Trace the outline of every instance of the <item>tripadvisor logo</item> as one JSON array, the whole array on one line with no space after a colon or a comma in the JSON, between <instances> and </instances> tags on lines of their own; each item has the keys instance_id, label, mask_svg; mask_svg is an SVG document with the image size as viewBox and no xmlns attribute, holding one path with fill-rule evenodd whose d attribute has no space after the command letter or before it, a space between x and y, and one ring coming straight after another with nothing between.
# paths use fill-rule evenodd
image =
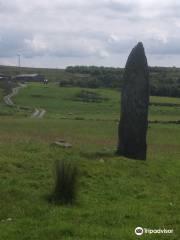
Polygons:
<instances>
[{"instance_id":1,"label":"tripadvisor logo","mask_svg":"<svg viewBox=\"0 0 180 240\"><path fill-rule=\"evenodd\" d=\"M136 227L135 230L135 234L139 236L143 234L143 228L141 227Z\"/></svg>"},{"instance_id":2,"label":"tripadvisor logo","mask_svg":"<svg viewBox=\"0 0 180 240\"><path fill-rule=\"evenodd\" d=\"M166 228L162 229L153 229L138 227L136 227L135 230L135 234L138 236L145 234L171 234L175 231L172 229L164 229Z\"/></svg>"}]
</instances>

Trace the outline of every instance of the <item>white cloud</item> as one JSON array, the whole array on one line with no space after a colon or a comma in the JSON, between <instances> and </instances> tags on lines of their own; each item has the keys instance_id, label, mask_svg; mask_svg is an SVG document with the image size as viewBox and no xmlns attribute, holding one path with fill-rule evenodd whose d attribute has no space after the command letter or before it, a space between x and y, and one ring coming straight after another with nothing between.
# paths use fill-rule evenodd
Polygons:
<instances>
[{"instance_id":1,"label":"white cloud","mask_svg":"<svg viewBox=\"0 0 180 240\"><path fill-rule=\"evenodd\" d=\"M55 0L51 1L47 0L0 0L0 64L14 57L20 51L24 57L24 62L31 64L31 59L35 60L41 56L42 65L47 64L52 65L52 59L59 59L62 65L78 63L95 64L103 63L109 65L123 65L122 61L117 62L118 56L121 60L123 55L127 57L132 47L139 41L143 41L145 46L148 57L154 61L156 54L158 62L159 56L171 55L169 65L173 65L180 64L174 56L180 54L180 49L179 45L180 39L180 35L179 10L180 4L178 0L168 0L164 1L150 0L97 0ZM167 65L167 59L163 62Z\"/></svg>"},{"instance_id":2,"label":"white cloud","mask_svg":"<svg viewBox=\"0 0 180 240\"><path fill-rule=\"evenodd\" d=\"M46 41L40 36L36 36L36 35L32 38L34 39L29 40L31 39L24 39L24 41L28 48L32 49L32 51L39 52L43 51L43 52L47 50L48 49L48 45Z\"/></svg>"}]
</instances>

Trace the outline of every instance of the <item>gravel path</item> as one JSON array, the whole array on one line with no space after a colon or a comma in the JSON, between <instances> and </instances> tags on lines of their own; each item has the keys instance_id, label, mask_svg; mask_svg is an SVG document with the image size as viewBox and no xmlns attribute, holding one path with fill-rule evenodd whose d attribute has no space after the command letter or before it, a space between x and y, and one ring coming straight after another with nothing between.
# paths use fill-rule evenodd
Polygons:
<instances>
[{"instance_id":1,"label":"gravel path","mask_svg":"<svg viewBox=\"0 0 180 240\"><path fill-rule=\"evenodd\" d=\"M31 118L43 118L44 114L45 116L46 110L44 109L38 109L36 108L33 113L32 112Z\"/></svg>"},{"instance_id":2,"label":"gravel path","mask_svg":"<svg viewBox=\"0 0 180 240\"><path fill-rule=\"evenodd\" d=\"M4 101L6 105L10 106L14 106L15 105L13 101L12 102L12 97L18 94L20 89L26 87L26 85L24 84L19 84L19 86L14 88L13 88L11 93L5 96L4 95L3 101ZM41 109L35 108L33 114L32 112L31 118L43 118L46 112L46 110L45 109Z\"/></svg>"},{"instance_id":3,"label":"gravel path","mask_svg":"<svg viewBox=\"0 0 180 240\"><path fill-rule=\"evenodd\" d=\"M23 84L19 84L19 86L12 89L12 93L9 94L4 97L3 100L4 101L6 105L11 106L15 105L12 100L11 98L16 95L17 95L20 89L25 87L27 86Z\"/></svg>"}]
</instances>

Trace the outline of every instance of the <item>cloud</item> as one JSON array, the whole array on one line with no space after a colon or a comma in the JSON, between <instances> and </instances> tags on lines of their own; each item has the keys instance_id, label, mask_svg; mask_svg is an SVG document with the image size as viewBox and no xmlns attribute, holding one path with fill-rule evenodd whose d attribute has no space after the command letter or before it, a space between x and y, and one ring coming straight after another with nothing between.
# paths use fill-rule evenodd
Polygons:
<instances>
[{"instance_id":1,"label":"cloud","mask_svg":"<svg viewBox=\"0 0 180 240\"><path fill-rule=\"evenodd\" d=\"M154 40L155 39L149 40L148 40L146 44L147 46L147 51L149 54L158 55L163 55L161 56L168 55L180 55L180 37L178 38L171 38L166 41L166 42Z\"/></svg>"},{"instance_id":2,"label":"cloud","mask_svg":"<svg viewBox=\"0 0 180 240\"><path fill-rule=\"evenodd\" d=\"M26 45L24 41L24 39L28 36L30 36L30 33L26 32L22 32L10 29L4 30L1 29L0 32L0 56L3 57L13 57L17 55L18 53L23 51L26 49Z\"/></svg>"},{"instance_id":3,"label":"cloud","mask_svg":"<svg viewBox=\"0 0 180 240\"><path fill-rule=\"evenodd\" d=\"M179 45L180 39L180 31L179 10L180 4L178 0L154 1L156 0L97 0L75 0L55 0L51 1L47 0L0 0L0 57L3 61L4 58L14 58L19 52L29 61L38 57L46 59L50 62L53 57L65 63L69 61L83 62L94 61L94 65L100 62L115 65L118 57L127 56L134 45L139 41L143 41L148 55L154 60L156 55L158 61L159 55L166 56L180 54L180 49Z\"/></svg>"}]
</instances>

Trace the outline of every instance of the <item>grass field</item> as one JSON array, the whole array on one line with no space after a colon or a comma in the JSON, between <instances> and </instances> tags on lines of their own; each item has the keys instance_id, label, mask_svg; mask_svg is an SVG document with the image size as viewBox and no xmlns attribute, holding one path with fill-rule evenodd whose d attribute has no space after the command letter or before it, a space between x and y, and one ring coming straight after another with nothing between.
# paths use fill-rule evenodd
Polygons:
<instances>
[{"instance_id":1,"label":"grass field","mask_svg":"<svg viewBox=\"0 0 180 240\"><path fill-rule=\"evenodd\" d=\"M35 106L47 109L47 117L58 118L63 118L74 119L78 118L82 119L105 120L119 120L120 102L120 94L117 90L101 89L91 89L88 91L97 93L108 99L99 103L89 102L75 101L74 96L83 90L80 88L67 88L59 87L55 84L50 84L47 86L40 84L31 84L26 88L16 97L15 102L19 105L31 106L32 108ZM179 104L179 106L151 106L150 109L149 119L154 120L171 121L180 120L180 98L156 97L151 97L151 102L156 103L162 103Z\"/></svg>"},{"instance_id":2,"label":"grass field","mask_svg":"<svg viewBox=\"0 0 180 240\"><path fill-rule=\"evenodd\" d=\"M135 227L140 226L155 229L161 228L174 229L174 233L170 235L162 234L142 235L140 239L169 239L178 240L180 235L180 207L179 203L180 195L179 191L180 183L179 169L180 165L180 124L150 124L148 131L148 158L146 162L132 160L114 155L117 141L117 120L119 116L119 92L112 90L102 89L90 90L108 99L101 102L87 102L77 101L76 96L83 89L77 88L60 88L53 83L46 86L38 84L30 84L13 99L17 105L31 107L27 110L17 107L7 107L1 102L0 135L0 226L0 239L5 240L93 240L132 240L140 238L134 234ZM54 162L59 159L63 159L74 162L80 169L79 178L79 190L77 203L72 206L58 206L48 202L47 197L53 190ZM180 120L180 106L156 106L152 105L150 109L149 120L171 121ZM46 109L47 113L43 119L33 119L29 117L35 107L40 107ZM51 146L52 142L59 139L64 139L73 145L72 149L63 149ZM170 98L151 97L151 102L180 104L180 99Z\"/></svg>"}]
</instances>

